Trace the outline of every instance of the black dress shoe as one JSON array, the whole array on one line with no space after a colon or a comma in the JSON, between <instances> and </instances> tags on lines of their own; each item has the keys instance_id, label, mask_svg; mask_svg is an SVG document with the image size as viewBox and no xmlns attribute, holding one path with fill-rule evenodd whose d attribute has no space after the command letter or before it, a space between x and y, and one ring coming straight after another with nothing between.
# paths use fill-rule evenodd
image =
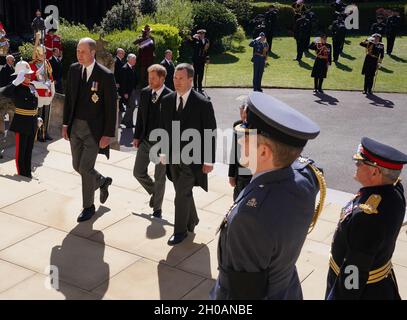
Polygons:
<instances>
[{"instance_id":1,"label":"black dress shoe","mask_svg":"<svg viewBox=\"0 0 407 320\"><path fill-rule=\"evenodd\" d=\"M52 137L47 134L46 133L45 140L53 141L52 140L54 139Z\"/></svg>"},{"instance_id":2,"label":"black dress shoe","mask_svg":"<svg viewBox=\"0 0 407 320\"><path fill-rule=\"evenodd\" d=\"M325 92L321 89L319 89L318 92L322 94Z\"/></svg>"},{"instance_id":3,"label":"black dress shoe","mask_svg":"<svg viewBox=\"0 0 407 320\"><path fill-rule=\"evenodd\" d=\"M104 182L102 186L100 188L100 201L102 204L105 203L109 195L108 188L112 183L112 178L108 177L106 177Z\"/></svg>"},{"instance_id":4,"label":"black dress shoe","mask_svg":"<svg viewBox=\"0 0 407 320\"><path fill-rule=\"evenodd\" d=\"M92 217L95 213L95 207L93 204L92 206L88 208L84 208L79 216L78 215L77 222L83 222L88 220L92 218Z\"/></svg>"},{"instance_id":5,"label":"black dress shoe","mask_svg":"<svg viewBox=\"0 0 407 320\"><path fill-rule=\"evenodd\" d=\"M171 246L182 242L187 236L187 232L183 233L176 233L171 236L167 243Z\"/></svg>"},{"instance_id":6,"label":"black dress shoe","mask_svg":"<svg viewBox=\"0 0 407 320\"><path fill-rule=\"evenodd\" d=\"M162 218L162 210L160 209L161 210L157 210L153 212L153 217L158 218Z\"/></svg>"}]
</instances>

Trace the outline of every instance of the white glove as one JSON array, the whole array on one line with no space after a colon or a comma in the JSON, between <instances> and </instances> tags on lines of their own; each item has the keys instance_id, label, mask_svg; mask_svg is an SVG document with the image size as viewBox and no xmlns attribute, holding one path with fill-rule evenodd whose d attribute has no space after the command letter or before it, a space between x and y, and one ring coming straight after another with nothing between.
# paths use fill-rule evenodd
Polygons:
<instances>
[{"instance_id":1,"label":"white glove","mask_svg":"<svg viewBox=\"0 0 407 320\"><path fill-rule=\"evenodd\" d=\"M21 70L18 74L15 80L12 81L12 84L15 86L17 86L21 84L25 79L25 71L23 70Z\"/></svg>"}]
</instances>

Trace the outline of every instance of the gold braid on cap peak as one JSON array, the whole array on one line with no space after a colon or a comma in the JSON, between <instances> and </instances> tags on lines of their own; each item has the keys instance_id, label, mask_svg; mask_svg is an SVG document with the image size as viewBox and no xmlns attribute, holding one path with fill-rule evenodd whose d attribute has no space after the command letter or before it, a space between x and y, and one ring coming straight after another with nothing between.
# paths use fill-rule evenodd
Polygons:
<instances>
[{"instance_id":1,"label":"gold braid on cap peak","mask_svg":"<svg viewBox=\"0 0 407 320\"><path fill-rule=\"evenodd\" d=\"M325 199L326 197L327 187L325 179L321 171L317 168L311 164L307 164L312 170L317 178L320 190L320 198L318 203L315 209L312 221L309 227L308 234L312 232L321 213L324 206Z\"/></svg>"}]
</instances>

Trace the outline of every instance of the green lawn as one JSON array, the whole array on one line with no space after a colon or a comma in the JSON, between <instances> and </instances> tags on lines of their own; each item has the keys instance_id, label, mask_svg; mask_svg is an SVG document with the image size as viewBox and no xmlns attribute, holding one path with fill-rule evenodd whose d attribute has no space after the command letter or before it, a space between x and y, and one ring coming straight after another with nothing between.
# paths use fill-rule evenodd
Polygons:
<instances>
[{"instance_id":1,"label":"green lawn","mask_svg":"<svg viewBox=\"0 0 407 320\"><path fill-rule=\"evenodd\" d=\"M281 37L273 39L273 55L269 57L262 81L263 87L302 88L313 88L313 80L310 76L313 63L313 56L304 57L301 64L292 60L296 54L295 40L291 37ZM251 61L252 49L248 46L249 40L241 44L241 52L229 52L211 57L211 62L207 69L206 87L251 87L253 68ZM353 90L363 90L363 78L361 72L366 50L358 44L366 37L354 37L347 39L344 49L344 55L340 57L338 65L332 64L328 72L328 77L324 83L324 89ZM382 67L378 73L375 90L381 92L394 92L407 93L407 36L396 38L395 47L393 51L393 57L385 56ZM327 41L331 44L331 38Z\"/></svg>"}]
</instances>

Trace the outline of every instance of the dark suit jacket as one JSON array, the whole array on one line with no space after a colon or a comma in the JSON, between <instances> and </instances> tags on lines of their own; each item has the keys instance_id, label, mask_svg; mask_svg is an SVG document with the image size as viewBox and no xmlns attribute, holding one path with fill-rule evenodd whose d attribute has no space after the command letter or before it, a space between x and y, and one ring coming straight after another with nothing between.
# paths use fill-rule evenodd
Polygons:
<instances>
[{"instance_id":1,"label":"dark suit jacket","mask_svg":"<svg viewBox=\"0 0 407 320\"><path fill-rule=\"evenodd\" d=\"M50 63L52 68L53 78L57 81L61 81L62 79L62 63L59 59L58 61L53 55L49 61Z\"/></svg>"},{"instance_id":2,"label":"dark suit jacket","mask_svg":"<svg viewBox=\"0 0 407 320\"><path fill-rule=\"evenodd\" d=\"M115 61L114 76L116 83L120 83L120 74L121 68L124 66L125 62L126 64L125 59L121 60L117 57L116 56Z\"/></svg>"},{"instance_id":3,"label":"dark suit jacket","mask_svg":"<svg viewBox=\"0 0 407 320\"><path fill-rule=\"evenodd\" d=\"M128 94L130 96L131 93L133 89L136 89L137 83L137 78L136 71L131 69L128 63L127 63L121 68L119 76L120 81L119 84L120 84L119 91L120 95L123 97L124 94Z\"/></svg>"},{"instance_id":4,"label":"dark suit jacket","mask_svg":"<svg viewBox=\"0 0 407 320\"><path fill-rule=\"evenodd\" d=\"M195 129L199 131L201 138L201 159L200 163L193 163L189 165L194 173L196 186L201 186L206 192L208 188L207 174L202 173L202 167L204 163L215 163L216 138L211 139L212 144L211 155L208 150L204 149L204 129L216 130L216 121L212 104L207 98L193 90L191 92L181 114L180 121L181 137L184 130L189 129ZM177 119L176 102L177 93L175 92L167 95L161 100L161 127L166 130L169 134L170 141L169 152L167 156L167 160L169 164L177 164L172 162L172 152L176 154L181 152L182 148L190 142L192 138L188 141L181 141L181 150L172 150L172 121ZM169 170L167 170L168 177L171 181L171 177L169 174Z\"/></svg>"},{"instance_id":5,"label":"dark suit jacket","mask_svg":"<svg viewBox=\"0 0 407 320\"><path fill-rule=\"evenodd\" d=\"M165 67L167 71L167 75L165 81L165 85L166 87L172 89L170 90L174 90L173 75L174 77L175 67L173 62L169 63L168 63L166 59L163 59L160 64Z\"/></svg>"},{"instance_id":6,"label":"dark suit jacket","mask_svg":"<svg viewBox=\"0 0 407 320\"><path fill-rule=\"evenodd\" d=\"M0 87L2 87L6 86L12 82L16 77L17 76L12 76L10 75L14 73L15 69L7 64L1 69L0 74Z\"/></svg>"},{"instance_id":7,"label":"dark suit jacket","mask_svg":"<svg viewBox=\"0 0 407 320\"><path fill-rule=\"evenodd\" d=\"M135 125L134 139L139 139L142 141L146 136L147 125L149 108L151 96L152 89L146 87L141 90L140 97L140 102L137 114L136 127ZM159 105L163 97L168 94L173 92L165 86L158 100ZM161 104L160 106L161 109Z\"/></svg>"},{"instance_id":8,"label":"dark suit jacket","mask_svg":"<svg viewBox=\"0 0 407 320\"><path fill-rule=\"evenodd\" d=\"M109 70L96 62L93 70L87 83L88 94L86 96L88 111L90 116L88 122L92 134L98 143L102 136L115 137L116 118L117 110L117 95L116 86L113 73ZM79 94L79 86L81 83L81 75L82 67L78 62L71 65L68 73L64 107L63 124L68 126L68 135L70 135L73 122ZM91 91L92 81L98 82L98 90L96 93L100 99L95 104L92 100L92 95L95 93ZM109 157L109 147L99 151Z\"/></svg>"}]
</instances>

